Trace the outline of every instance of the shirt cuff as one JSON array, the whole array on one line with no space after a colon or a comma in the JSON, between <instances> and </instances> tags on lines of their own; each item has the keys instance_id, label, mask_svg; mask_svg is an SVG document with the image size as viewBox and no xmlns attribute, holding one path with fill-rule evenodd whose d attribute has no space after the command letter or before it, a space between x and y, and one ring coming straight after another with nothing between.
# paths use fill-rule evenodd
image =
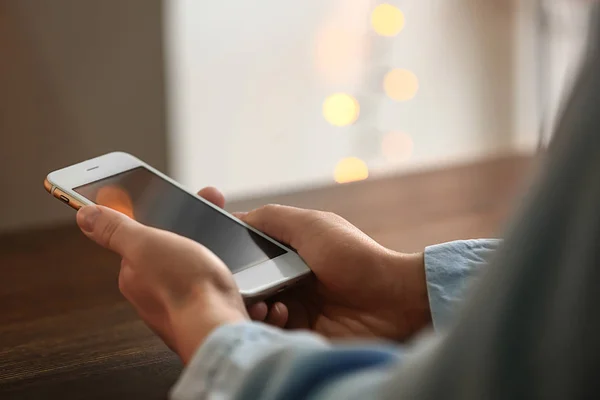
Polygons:
<instances>
[{"instance_id":1,"label":"shirt cuff","mask_svg":"<svg viewBox=\"0 0 600 400\"><path fill-rule=\"evenodd\" d=\"M457 304L463 300L466 289L470 283L472 276L476 275L489 260L503 241L496 239L481 239L479 240L461 240L427 247L424 254L426 278L431 312L434 329L438 331L449 325L452 321Z\"/></svg>"},{"instance_id":2,"label":"shirt cuff","mask_svg":"<svg viewBox=\"0 0 600 400\"><path fill-rule=\"evenodd\" d=\"M258 360L262 359L286 346L314 348L315 347L328 347L323 340L314 335L306 333L283 333L278 329L254 322L246 322L236 324L224 325L214 330L196 352L180 377L170 394L171 399L178 400L195 400L207 398L229 398L235 391L237 383L256 365Z\"/></svg>"}]
</instances>

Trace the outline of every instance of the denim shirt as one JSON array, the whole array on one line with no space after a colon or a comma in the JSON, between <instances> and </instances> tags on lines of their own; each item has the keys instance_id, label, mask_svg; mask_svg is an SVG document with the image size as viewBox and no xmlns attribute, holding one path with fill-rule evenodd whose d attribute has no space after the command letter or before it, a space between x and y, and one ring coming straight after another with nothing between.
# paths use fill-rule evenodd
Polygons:
<instances>
[{"instance_id":1,"label":"denim shirt","mask_svg":"<svg viewBox=\"0 0 600 400\"><path fill-rule=\"evenodd\" d=\"M313 333L283 331L254 321L222 326L214 331L197 351L171 392L171 398L175 400L208 399L286 399L374 399L391 397L385 391L385 383L401 372L401 363L412 353L427 351L427 344L414 346L374 343L334 344ZM474 275L486 264L501 242L494 239L458 241L427 247L424 254L428 292L434 330L440 333L451 323L454 313Z\"/></svg>"}]
</instances>

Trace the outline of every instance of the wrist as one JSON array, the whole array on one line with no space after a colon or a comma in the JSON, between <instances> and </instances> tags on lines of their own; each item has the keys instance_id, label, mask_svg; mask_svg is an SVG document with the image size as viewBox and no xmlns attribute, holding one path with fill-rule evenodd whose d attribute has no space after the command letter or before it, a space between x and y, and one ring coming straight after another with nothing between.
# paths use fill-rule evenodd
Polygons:
<instances>
[{"instance_id":1,"label":"wrist","mask_svg":"<svg viewBox=\"0 0 600 400\"><path fill-rule=\"evenodd\" d=\"M424 252L410 254L402 253L396 253L394 257L394 263L395 275L401 284L401 287L398 293L399 301L405 322L408 328L409 337L431 324L432 320L430 307L425 268Z\"/></svg>"},{"instance_id":2,"label":"wrist","mask_svg":"<svg viewBox=\"0 0 600 400\"><path fill-rule=\"evenodd\" d=\"M212 332L219 327L228 324L232 324L246 321L249 319L244 308L235 307L226 299L217 298L213 299L208 299L199 299L173 312L172 323L173 344L174 350L179 356L184 364L188 364L198 349L205 341Z\"/></svg>"}]
</instances>

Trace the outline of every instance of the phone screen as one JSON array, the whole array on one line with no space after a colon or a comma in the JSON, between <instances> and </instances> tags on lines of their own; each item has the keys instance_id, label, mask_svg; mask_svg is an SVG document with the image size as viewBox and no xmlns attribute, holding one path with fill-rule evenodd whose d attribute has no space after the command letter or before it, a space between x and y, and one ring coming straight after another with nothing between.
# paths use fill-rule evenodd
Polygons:
<instances>
[{"instance_id":1,"label":"phone screen","mask_svg":"<svg viewBox=\"0 0 600 400\"><path fill-rule=\"evenodd\" d=\"M145 225L173 232L191 239L205 246L222 259L233 273L285 254L286 250L233 220L181 189L143 167L137 168L73 189L78 193L97 204L109 207L125 214Z\"/></svg>"}]
</instances>

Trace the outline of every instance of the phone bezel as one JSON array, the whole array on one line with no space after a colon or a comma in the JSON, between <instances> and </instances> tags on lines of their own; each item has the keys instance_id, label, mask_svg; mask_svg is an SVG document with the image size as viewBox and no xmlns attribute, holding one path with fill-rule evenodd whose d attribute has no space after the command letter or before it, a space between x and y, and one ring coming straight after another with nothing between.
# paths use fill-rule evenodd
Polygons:
<instances>
[{"instance_id":1,"label":"phone bezel","mask_svg":"<svg viewBox=\"0 0 600 400\"><path fill-rule=\"evenodd\" d=\"M57 193L69 199L69 204L75 208L94 203L73 190L76 188L139 167L143 167L193 196L210 207L275 244L287 252L282 255L238 272L233 275L242 296L249 299L265 297L290 285L310 274L310 270L297 253L261 232L250 226L224 210L216 206L190 191L174 180L130 154L122 152L113 152L52 172L46 177L45 188L56 197L61 198Z\"/></svg>"}]
</instances>

